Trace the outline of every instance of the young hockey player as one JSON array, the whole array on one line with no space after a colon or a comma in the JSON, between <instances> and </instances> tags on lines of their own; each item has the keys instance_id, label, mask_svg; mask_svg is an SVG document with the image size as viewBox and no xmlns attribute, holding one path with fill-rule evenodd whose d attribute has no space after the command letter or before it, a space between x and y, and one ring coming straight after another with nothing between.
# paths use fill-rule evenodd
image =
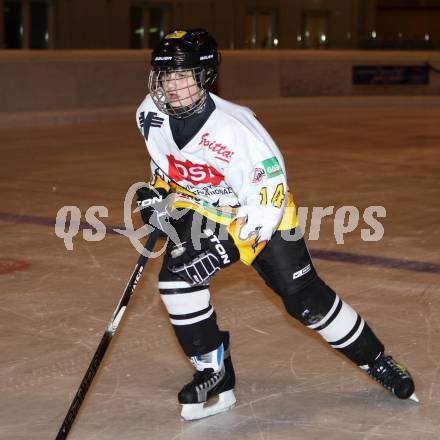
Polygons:
<instances>
[{"instance_id":1,"label":"young hockey player","mask_svg":"<svg viewBox=\"0 0 440 440\"><path fill-rule=\"evenodd\" d=\"M214 308L210 303L209 280L217 271L239 260L254 267L269 287L281 297L288 313L310 329L317 331L329 344L365 371L399 398L416 400L413 381L407 370L384 353L384 346L361 316L339 297L317 274L303 238L292 240L297 223L295 206L287 185L286 171L282 155L272 139L249 109L224 100L207 91L215 80L220 59L215 40L203 28L171 32L158 45L152 53L149 93L140 106L136 116L139 129L144 137L151 160L152 180L147 186L138 190L138 202L144 222L161 229L171 237L177 233L178 239L170 240L159 276L159 290L180 345L196 369L193 380L182 388L178 396L184 420L198 419L231 408L235 403L234 389L235 377L230 355L229 333L218 330ZM178 214L167 217L160 199L165 199L172 192L172 212ZM215 396L219 397L215 404L209 405L209 400Z\"/></svg>"}]
</instances>

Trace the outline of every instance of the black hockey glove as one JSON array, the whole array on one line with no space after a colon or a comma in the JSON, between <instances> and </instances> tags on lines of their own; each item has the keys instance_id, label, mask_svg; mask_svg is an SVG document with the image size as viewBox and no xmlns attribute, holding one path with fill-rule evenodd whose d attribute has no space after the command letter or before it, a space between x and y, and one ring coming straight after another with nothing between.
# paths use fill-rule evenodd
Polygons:
<instances>
[{"instance_id":1,"label":"black hockey glove","mask_svg":"<svg viewBox=\"0 0 440 440\"><path fill-rule=\"evenodd\" d=\"M136 191L137 197L137 204L142 216L144 223L150 225L166 234L169 217L169 200L166 198L170 195L165 189L161 188L157 189L151 186L147 187L141 187Z\"/></svg>"},{"instance_id":2,"label":"black hockey glove","mask_svg":"<svg viewBox=\"0 0 440 440\"><path fill-rule=\"evenodd\" d=\"M208 228L203 230L203 234L200 238L200 249L196 250L190 238L171 249L171 255L172 259L169 268L170 270L192 285L199 284L206 284L211 277L219 270L230 265L239 260L240 257L238 249L229 235L227 240L219 240L218 236L210 229Z\"/></svg>"}]
</instances>

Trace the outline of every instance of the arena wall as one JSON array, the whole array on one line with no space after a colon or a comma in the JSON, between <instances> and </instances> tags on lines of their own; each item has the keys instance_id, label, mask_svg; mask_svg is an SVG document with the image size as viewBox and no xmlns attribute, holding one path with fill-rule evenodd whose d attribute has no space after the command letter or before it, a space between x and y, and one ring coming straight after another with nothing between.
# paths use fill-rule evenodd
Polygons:
<instances>
[{"instance_id":1,"label":"arena wall","mask_svg":"<svg viewBox=\"0 0 440 440\"><path fill-rule=\"evenodd\" d=\"M0 51L0 126L37 125L44 123L71 122L125 117L131 115L147 91L147 84L149 51L121 50L82 50L22 51ZM228 99L238 100L288 97L378 95L440 95L440 75L431 71L429 85L378 85L358 86L352 85L352 66L358 64L387 65L421 65L426 62L440 68L440 52L287 50L265 51L250 50L230 51L225 49L216 91L222 96Z\"/></svg>"}]
</instances>

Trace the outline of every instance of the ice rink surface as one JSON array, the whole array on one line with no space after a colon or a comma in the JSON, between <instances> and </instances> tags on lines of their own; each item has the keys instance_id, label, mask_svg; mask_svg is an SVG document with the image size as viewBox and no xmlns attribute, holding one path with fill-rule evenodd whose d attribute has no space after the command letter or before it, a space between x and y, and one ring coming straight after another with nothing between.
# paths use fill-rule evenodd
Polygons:
<instances>
[{"instance_id":1,"label":"ice rink surface","mask_svg":"<svg viewBox=\"0 0 440 440\"><path fill-rule=\"evenodd\" d=\"M290 99L248 102L277 142L285 157L289 183L299 207L356 206L361 214L358 227L344 236L344 244L337 244L334 235L334 215L323 219L319 240L308 241L321 277L366 319L394 357L407 365L415 380L420 404L398 400L284 313L280 299L267 288L252 269L238 263L217 275L210 289L221 327L231 331L232 357L237 375L237 407L230 412L196 422L182 422L176 396L180 387L191 379L192 369L177 344L158 294L156 279L161 259L151 260L69 436L73 440L254 440L438 439L440 435L440 249L440 97L361 97ZM0 130L1 177L0 240L0 438L6 440L43 440L54 438L138 257L128 238L111 232L99 243L84 240L81 232L73 240L73 250L68 252L54 231L55 216L62 206L78 206L83 215L90 206L107 206L110 217L103 219L109 233L115 225L123 225L123 200L130 184L146 179L147 159L143 140L136 127L134 120ZM387 216L381 220L385 233L381 241L363 242L360 229L368 228L361 215L368 206L385 206Z\"/></svg>"}]
</instances>

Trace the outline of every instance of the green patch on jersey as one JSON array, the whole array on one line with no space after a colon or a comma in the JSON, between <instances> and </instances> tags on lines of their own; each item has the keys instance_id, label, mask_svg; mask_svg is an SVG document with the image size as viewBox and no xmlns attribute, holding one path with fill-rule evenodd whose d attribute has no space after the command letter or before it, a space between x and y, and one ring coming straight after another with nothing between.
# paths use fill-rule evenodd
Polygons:
<instances>
[{"instance_id":1,"label":"green patch on jersey","mask_svg":"<svg viewBox=\"0 0 440 440\"><path fill-rule=\"evenodd\" d=\"M268 179L279 175L284 173L283 172L281 166L278 161L278 160L274 155L274 157L264 160L262 163L265 170L266 176Z\"/></svg>"},{"instance_id":2,"label":"green patch on jersey","mask_svg":"<svg viewBox=\"0 0 440 440\"><path fill-rule=\"evenodd\" d=\"M225 206L219 207L215 207L207 201L203 201L203 209L210 213L214 214L217 216L228 218L230 221L234 218L236 214L236 210L233 208Z\"/></svg>"}]
</instances>

